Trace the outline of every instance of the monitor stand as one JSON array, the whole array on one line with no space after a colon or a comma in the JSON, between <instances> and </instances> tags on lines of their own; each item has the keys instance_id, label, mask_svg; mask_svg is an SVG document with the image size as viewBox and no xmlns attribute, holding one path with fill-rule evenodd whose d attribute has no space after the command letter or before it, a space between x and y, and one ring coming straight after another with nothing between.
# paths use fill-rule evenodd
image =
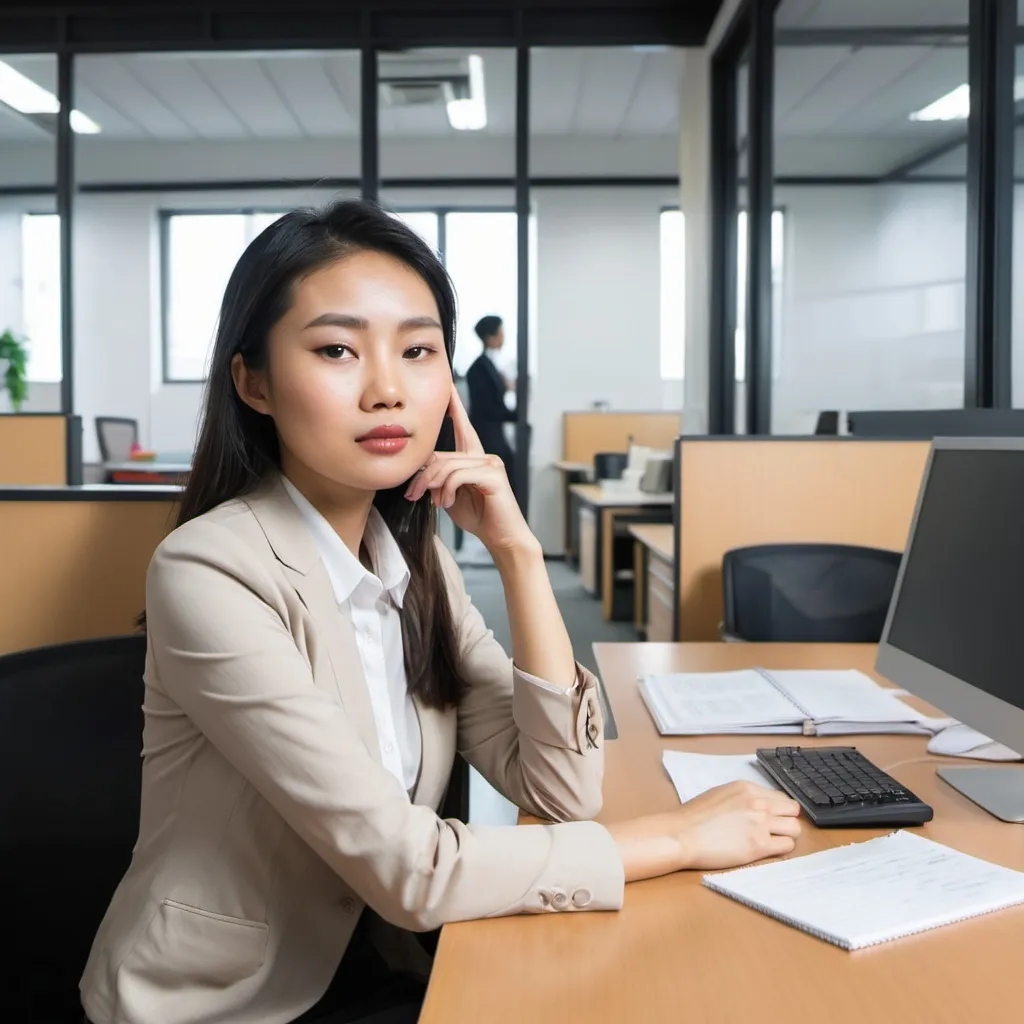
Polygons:
<instances>
[{"instance_id":1,"label":"monitor stand","mask_svg":"<svg viewBox=\"0 0 1024 1024\"><path fill-rule=\"evenodd\" d=\"M1006 822L1024 823L1024 768L998 767L940 767L936 770L940 778L994 816Z\"/></svg>"}]
</instances>

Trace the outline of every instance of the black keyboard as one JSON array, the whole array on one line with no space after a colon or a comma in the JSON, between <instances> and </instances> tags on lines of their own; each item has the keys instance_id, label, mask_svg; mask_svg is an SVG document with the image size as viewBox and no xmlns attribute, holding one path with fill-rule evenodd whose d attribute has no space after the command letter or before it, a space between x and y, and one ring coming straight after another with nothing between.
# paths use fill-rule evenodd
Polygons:
<instances>
[{"instance_id":1,"label":"black keyboard","mask_svg":"<svg viewBox=\"0 0 1024 1024\"><path fill-rule=\"evenodd\" d=\"M800 803L807 815L815 825L826 827L920 825L932 819L933 809L870 761L854 747L780 747L757 749L758 763L784 790Z\"/></svg>"}]
</instances>

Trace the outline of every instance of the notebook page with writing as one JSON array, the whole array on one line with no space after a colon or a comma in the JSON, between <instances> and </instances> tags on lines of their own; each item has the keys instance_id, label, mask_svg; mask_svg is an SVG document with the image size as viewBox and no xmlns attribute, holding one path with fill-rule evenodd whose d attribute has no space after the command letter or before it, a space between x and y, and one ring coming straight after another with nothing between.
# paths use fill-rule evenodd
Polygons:
<instances>
[{"instance_id":1,"label":"notebook page with writing","mask_svg":"<svg viewBox=\"0 0 1024 1024\"><path fill-rule=\"evenodd\" d=\"M663 735L691 735L721 733L761 732L770 726L772 732L802 732L803 715L769 680L754 669L732 672L647 675L640 683L641 693Z\"/></svg>"},{"instance_id":2,"label":"notebook page with writing","mask_svg":"<svg viewBox=\"0 0 1024 1024\"><path fill-rule=\"evenodd\" d=\"M913 708L863 673L853 670L770 670L769 675L815 723L817 735L833 735L841 733L908 732L932 735L949 725L950 719L932 718Z\"/></svg>"},{"instance_id":3,"label":"notebook page with writing","mask_svg":"<svg viewBox=\"0 0 1024 1024\"><path fill-rule=\"evenodd\" d=\"M754 753L739 755L711 755L665 750L663 754L663 764L671 779L681 802L685 802L715 787L736 781L751 781L768 788L779 789L778 785L759 767Z\"/></svg>"},{"instance_id":4,"label":"notebook page with writing","mask_svg":"<svg viewBox=\"0 0 1024 1024\"><path fill-rule=\"evenodd\" d=\"M905 830L880 838L773 863L703 877L704 885L791 925L848 950L856 950L1024 903L1024 874L975 858Z\"/></svg>"}]
</instances>

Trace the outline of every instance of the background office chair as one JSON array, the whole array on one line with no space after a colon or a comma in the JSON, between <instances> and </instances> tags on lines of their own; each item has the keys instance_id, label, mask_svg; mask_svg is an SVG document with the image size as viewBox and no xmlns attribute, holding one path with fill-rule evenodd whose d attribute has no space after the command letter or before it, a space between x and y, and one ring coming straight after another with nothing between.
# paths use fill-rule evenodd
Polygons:
<instances>
[{"instance_id":1,"label":"background office chair","mask_svg":"<svg viewBox=\"0 0 1024 1024\"><path fill-rule=\"evenodd\" d=\"M595 480L599 481L604 480L621 479L628 464L628 454L617 452L598 452L593 456Z\"/></svg>"},{"instance_id":2,"label":"background office chair","mask_svg":"<svg viewBox=\"0 0 1024 1024\"><path fill-rule=\"evenodd\" d=\"M728 639L786 642L879 642L901 559L901 553L865 547L831 544L776 544L734 549L723 556L724 637Z\"/></svg>"},{"instance_id":3,"label":"background office chair","mask_svg":"<svg viewBox=\"0 0 1024 1024\"><path fill-rule=\"evenodd\" d=\"M132 446L138 439L138 421L130 418L114 417L96 417L95 421L102 462L123 462L129 459Z\"/></svg>"},{"instance_id":4,"label":"background office chair","mask_svg":"<svg viewBox=\"0 0 1024 1024\"><path fill-rule=\"evenodd\" d=\"M3 1020L81 1023L78 984L94 935L115 889L129 863L138 832L141 773L143 674L147 638L140 634L42 648L0 657L0 877L4 882L5 931L11 941L3 959L0 1004Z\"/></svg>"},{"instance_id":5,"label":"background office chair","mask_svg":"<svg viewBox=\"0 0 1024 1024\"><path fill-rule=\"evenodd\" d=\"M837 435L839 432L839 415L838 411L821 411L818 416L815 429L815 435Z\"/></svg>"}]
</instances>

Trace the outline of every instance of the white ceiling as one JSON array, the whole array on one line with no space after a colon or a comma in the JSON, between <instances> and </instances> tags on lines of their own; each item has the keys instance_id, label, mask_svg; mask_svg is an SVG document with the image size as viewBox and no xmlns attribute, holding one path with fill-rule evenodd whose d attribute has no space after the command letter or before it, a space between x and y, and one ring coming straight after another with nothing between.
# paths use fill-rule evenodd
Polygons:
<instances>
[{"instance_id":1,"label":"white ceiling","mask_svg":"<svg viewBox=\"0 0 1024 1024\"><path fill-rule=\"evenodd\" d=\"M353 139L358 136L360 109L360 59L357 51L202 54L84 55L75 60L75 106L103 127L99 139L148 140ZM626 137L677 134L680 60L677 50L586 49L535 49L532 54L531 131L536 135ZM483 56L488 125L479 135L511 137L514 133L515 58L512 50L434 50L434 56L464 56L475 52ZM379 117L383 138L455 138L442 103L431 106L394 108L382 104ZM51 92L56 90L56 58L46 55L7 57L7 62ZM11 110L0 108L0 140L46 138L47 131Z\"/></svg>"},{"instance_id":2,"label":"white ceiling","mask_svg":"<svg viewBox=\"0 0 1024 1024\"><path fill-rule=\"evenodd\" d=\"M827 28L850 28L967 26L969 0L782 0L777 13L778 27ZM1019 5L1024 10L1024 1Z\"/></svg>"},{"instance_id":3,"label":"white ceiling","mask_svg":"<svg viewBox=\"0 0 1024 1024\"><path fill-rule=\"evenodd\" d=\"M359 136L359 54L349 51L221 54L154 54L82 56L76 59L75 106L94 118L104 130L87 144L100 147L105 140L145 141L255 140L354 140ZM967 54L963 45L844 45L781 45L776 52L775 110L777 169L783 175L882 174L938 143L964 133L964 124L912 122L908 115L967 80ZM538 48L531 52L531 131L536 138L674 138L679 131L679 52L622 48ZM431 55L449 57L478 52L483 56L488 125L481 133L458 133L450 128L443 105L379 109L383 138L451 140L471 135L511 138L514 129L515 61L510 50L436 50ZM784 0L779 15L792 26L821 27L863 8L876 26L887 9L896 8L890 23L906 24L913 15L934 24L965 6L956 0ZM0 142L52 138L52 134L18 114L0 107ZM54 56L19 56L4 59L51 92L57 87Z\"/></svg>"}]
</instances>

